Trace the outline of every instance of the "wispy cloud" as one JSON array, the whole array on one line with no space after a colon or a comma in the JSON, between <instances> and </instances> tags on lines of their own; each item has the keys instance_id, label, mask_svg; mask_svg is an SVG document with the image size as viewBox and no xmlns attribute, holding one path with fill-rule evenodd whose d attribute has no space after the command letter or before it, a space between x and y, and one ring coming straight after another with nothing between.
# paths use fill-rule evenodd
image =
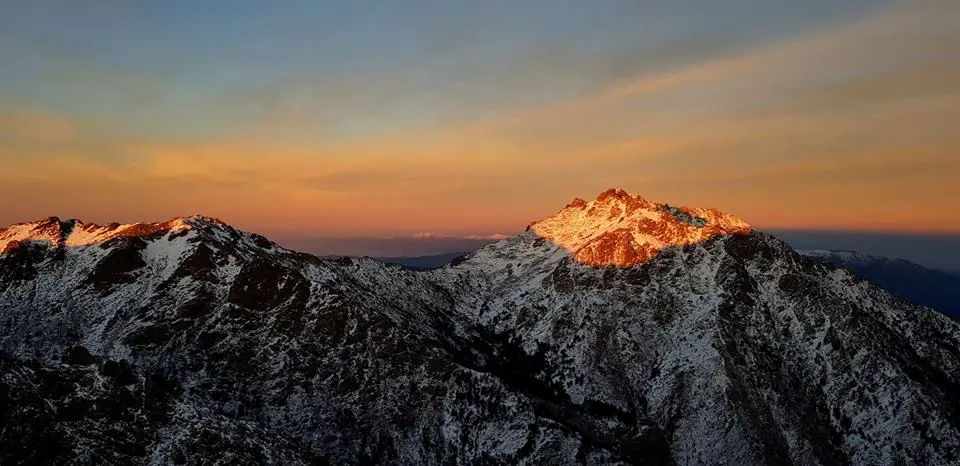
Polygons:
<instances>
[{"instance_id":1,"label":"wispy cloud","mask_svg":"<svg viewBox=\"0 0 960 466\"><path fill-rule=\"evenodd\" d=\"M38 105L0 104L0 198L28 200L0 211L0 224L55 213L106 220L208 213L253 229L283 228L293 231L409 233L428 229L441 235L466 236L478 231L513 231L554 211L571 197L619 186L670 202L724 207L762 226L960 230L960 218L944 218L943 213L960 210L960 188L947 175L959 171L960 137L951 123L960 120L960 9L955 2L921 1L900 5L820 32L754 44L711 48L703 43L595 58L546 53L515 55L515 65L487 72L462 91L439 92L423 85L443 81L444 73L426 80L411 72L358 82L326 76L283 81L275 87L227 94L215 98L182 96L195 107L176 108L167 102L156 107L195 122L224 117L209 134L157 130L155 134ZM410 109L453 95L449 105L432 107L442 118L431 120ZM392 114L397 127L365 122L380 111ZM538 93L553 77L564 84ZM654 56L659 67L632 61ZM436 70L462 62L430 65ZM325 131L323 125L354 131Z\"/></svg>"}]
</instances>

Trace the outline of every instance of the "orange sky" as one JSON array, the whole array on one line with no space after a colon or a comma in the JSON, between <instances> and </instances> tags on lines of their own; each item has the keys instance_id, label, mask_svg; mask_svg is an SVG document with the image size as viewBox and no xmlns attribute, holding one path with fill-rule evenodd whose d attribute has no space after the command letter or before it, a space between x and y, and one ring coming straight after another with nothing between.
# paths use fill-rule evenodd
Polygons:
<instances>
[{"instance_id":1,"label":"orange sky","mask_svg":"<svg viewBox=\"0 0 960 466\"><path fill-rule=\"evenodd\" d=\"M960 233L960 7L957 2L919 1L881 9L824 27L696 59L680 57L662 68L607 78L577 92L561 92L540 102L501 106L479 114L453 109L450 117L419 125L378 128L358 135L325 136L312 128L325 122L276 106L218 109L223 112L250 111L243 123L204 134L176 135L126 126L123 114L81 115L34 102L0 86L0 225L54 215L100 222L154 220L196 213L218 217L245 229L268 233L332 235L402 235L425 231L461 235L521 231L529 221L551 214L574 197L590 197L609 187L620 187L653 200L680 205L717 207L764 228L837 229ZM561 80L586 71L549 62L549 72ZM218 116L197 106L183 106L184 118ZM98 85L106 87L126 75L107 69ZM532 59L527 67L548 66ZM508 86L501 93L521 92Z\"/></svg>"}]
</instances>

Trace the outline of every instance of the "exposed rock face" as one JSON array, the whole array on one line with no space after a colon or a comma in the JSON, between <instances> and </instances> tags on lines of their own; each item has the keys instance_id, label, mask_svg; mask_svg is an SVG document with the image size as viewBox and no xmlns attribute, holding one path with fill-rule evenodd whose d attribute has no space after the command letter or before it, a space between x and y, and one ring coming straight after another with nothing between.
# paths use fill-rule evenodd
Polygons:
<instances>
[{"instance_id":1,"label":"exposed rock face","mask_svg":"<svg viewBox=\"0 0 960 466\"><path fill-rule=\"evenodd\" d=\"M492 244L447 267L427 272L350 258L326 260L285 250L265 239L200 216L157 224L90 227L78 222L18 225L0 232L0 247L14 241L28 245L0 254L0 420L6 432L0 439L0 464L101 461L123 464L362 464L949 464L960 455L960 331L957 324L931 311L901 301L844 270L808 261L778 240L750 230L743 222L713 211L669 208L612 190L595 201L574 202L557 216L566 219L609 218L608 230L579 234L557 217L536 223L527 233ZM617 249L632 237L647 240L648 249Z\"/></svg>"},{"instance_id":2,"label":"exposed rock face","mask_svg":"<svg viewBox=\"0 0 960 466\"><path fill-rule=\"evenodd\" d=\"M588 202L578 198L555 215L545 220L533 223L529 229L538 235L568 250L579 263L590 265L628 267L646 262L666 248L690 245L718 236L737 233L748 233L751 229L747 223L736 217L711 209L693 209L682 207L673 207L648 201L639 196L631 195L620 189L611 189L599 195L594 201Z\"/></svg>"}]
</instances>

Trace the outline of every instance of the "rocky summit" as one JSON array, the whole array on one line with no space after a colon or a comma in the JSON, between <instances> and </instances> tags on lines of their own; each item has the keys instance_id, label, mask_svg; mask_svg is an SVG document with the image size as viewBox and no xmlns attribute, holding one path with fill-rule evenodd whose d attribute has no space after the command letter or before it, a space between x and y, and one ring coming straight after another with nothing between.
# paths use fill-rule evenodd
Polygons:
<instances>
[{"instance_id":1,"label":"rocky summit","mask_svg":"<svg viewBox=\"0 0 960 466\"><path fill-rule=\"evenodd\" d=\"M639 196L631 195L620 189L610 189L601 194L593 201L588 202L578 198L552 217L532 224L530 228L539 236L567 250L578 262L588 265L627 267L643 263L654 257L665 248L690 245L703 242L713 237L737 233L747 233L752 229L746 222L734 216L712 209L694 209L650 202Z\"/></svg>"},{"instance_id":2,"label":"rocky summit","mask_svg":"<svg viewBox=\"0 0 960 466\"><path fill-rule=\"evenodd\" d=\"M438 270L416 271L367 259L324 259L292 251L208 217L185 217L162 223L96 225L54 218L0 229L0 464L785 464L808 465L953 464L960 455L960 325L932 310L900 300L843 268L807 259L782 242L721 211L660 205L617 189L590 201L576 200L552 217L532 224L525 233L493 243Z\"/></svg>"}]
</instances>

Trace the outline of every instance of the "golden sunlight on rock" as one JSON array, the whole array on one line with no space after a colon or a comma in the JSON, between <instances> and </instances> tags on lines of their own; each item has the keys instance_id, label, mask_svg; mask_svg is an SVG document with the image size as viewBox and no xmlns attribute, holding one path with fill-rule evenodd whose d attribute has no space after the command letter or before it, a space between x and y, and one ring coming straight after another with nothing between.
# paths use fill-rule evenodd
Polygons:
<instances>
[{"instance_id":1,"label":"golden sunlight on rock","mask_svg":"<svg viewBox=\"0 0 960 466\"><path fill-rule=\"evenodd\" d=\"M0 228L0 251L16 249L23 243L28 242L41 244L53 248L86 246L106 243L117 238L147 238L165 235L169 233L180 234L204 225L227 225L217 219L200 216L174 218L165 222L122 224L115 223L104 225L83 222L73 219L61 221L57 216L34 222L16 224L6 228Z\"/></svg>"},{"instance_id":2,"label":"golden sunlight on rock","mask_svg":"<svg viewBox=\"0 0 960 466\"><path fill-rule=\"evenodd\" d=\"M534 223L530 227L536 234L568 250L578 262L589 265L626 267L646 262L665 248L695 244L717 236L750 232L753 228L740 218L713 209L678 207L648 201L638 195L632 195L620 189L611 189L601 193L594 201L576 199L565 208L550 218Z\"/></svg>"}]
</instances>

